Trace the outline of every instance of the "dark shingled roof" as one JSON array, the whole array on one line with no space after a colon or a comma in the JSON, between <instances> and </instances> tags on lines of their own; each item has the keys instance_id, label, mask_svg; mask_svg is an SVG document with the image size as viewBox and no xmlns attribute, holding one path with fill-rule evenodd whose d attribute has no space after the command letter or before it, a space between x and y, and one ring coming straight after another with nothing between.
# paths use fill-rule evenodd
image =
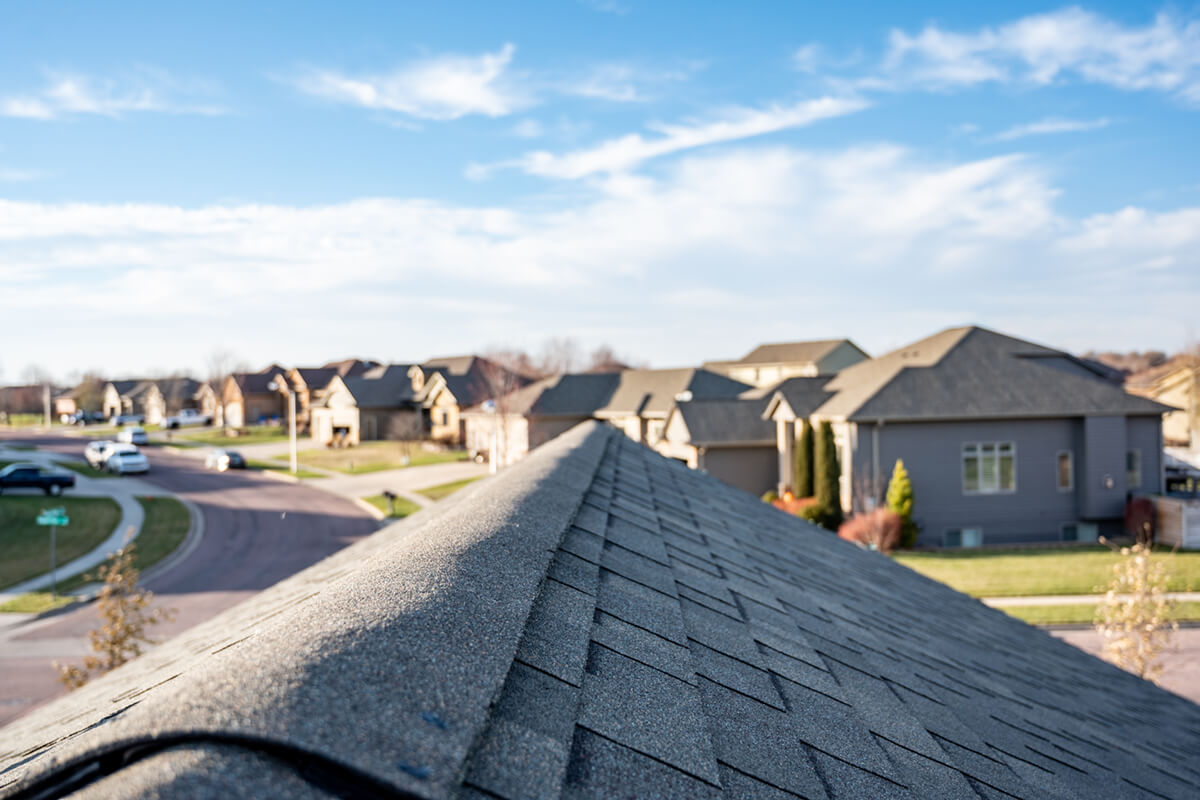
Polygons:
<instances>
[{"instance_id":1,"label":"dark shingled roof","mask_svg":"<svg viewBox=\"0 0 1200 800\"><path fill-rule=\"evenodd\" d=\"M951 328L875 359L850 366L829 381L824 388L837 393L816 411L823 416L868 421L876 419L903 420L1081 416L1092 414L1159 415L1170 408L1125 392L1072 355L977 327Z\"/></svg>"},{"instance_id":2,"label":"dark shingled roof","mask_svg":"<svg viewBox=\"0 0 1200 800\"><path fill-rule=\"evenodd\" d=\"M508 414L527 415L546 417L588 417L607 403L618 383L618 375L606 373L555 375L535 381L508 394L502 402L504 412ZM468 413L483 413L481 406L470 408Z\"/></svg>"},{"instance_id":3,"label":"dark shingled roof","mask_svg":"<svg viewBox=\"0 0 1200 800\"><path fill-rule=\"evenodd\" d=\"M412 380L407 374L413 365L407 364L379 365L357 376L346 376L341 379L355 400L355 404L360 408L397 408L411 404L415 400L412 385Z\"/></svg>"},{"instance_id":4,"label":"dark shingled roof","mask_svg":"<svg viewBox=\"0 0 1200 800\"><path fill-rule=\"evenodd\" d=\"M81 798L139 795L204 797L289 796L547 797L986 798L1193 798L1200 795L1200 708L875 553L867 552L633 442L615 430L590 422L576 427L510 468L321 562L4 729L0 751L0 792L36 786L41 779L78 778Z\"/></svg>"},{"instance_id":5,"label":"dark shingled roof","mask_svg":"<svg viewBox=\"0 0 1200 800\"><path fill-rule=\"evenodd\" d=\"M768 399L764 397L747 399L694 400L676 403L676 413L680 414L688 430L690 444L694 446L711 446L724 444L745 443L776 444L776 426L773 421L763 419L763 412Z\"/></svg>"},{"instance_id":6,"label":"dark shingled roof","mask_svg":"<svg viewBox=\"0 0 1200 800\"><path fill-rule=\"evenodd\" d=\"M633 415L665 417L674 404L676 396L685 391L690 391L695 399L734 398L752 387L746 384L704 369L688 368L671 369L630 370L617 374L618 381L615 389L606 404L596 412L601 416L629 416Z\"/></svg>"}]
</instances>

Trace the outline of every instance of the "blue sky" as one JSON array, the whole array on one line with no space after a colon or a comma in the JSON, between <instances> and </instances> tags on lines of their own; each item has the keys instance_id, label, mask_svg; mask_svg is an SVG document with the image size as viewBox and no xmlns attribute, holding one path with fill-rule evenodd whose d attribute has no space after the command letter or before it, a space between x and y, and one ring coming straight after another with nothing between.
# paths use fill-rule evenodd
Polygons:
<instances>
[{"instance_id":1,"label":"blue sky","mask_svg":"<svg viewBox=\"0 0 1200 800\"><path fill-rule=\"evenodd\" d=\"M44 3L8 7L0 34L0 313L21 344L0 354L0 380L15 381L30 363L61 375L93 367L112 373L203 369L208 354L224 348L251 365L318 362L353 354L401 361L507 345L536 349L549 336L574 336L585 349L607 341L626 355L661 367L739 355L761 341L848 336L875 353L952 325L973 322L1064 348L1180 348L1193 336L1200 290L1200 5L905 4L745 5L597 0L538 4L201 4L197 5Z\"/></svg>"}]
</instances>

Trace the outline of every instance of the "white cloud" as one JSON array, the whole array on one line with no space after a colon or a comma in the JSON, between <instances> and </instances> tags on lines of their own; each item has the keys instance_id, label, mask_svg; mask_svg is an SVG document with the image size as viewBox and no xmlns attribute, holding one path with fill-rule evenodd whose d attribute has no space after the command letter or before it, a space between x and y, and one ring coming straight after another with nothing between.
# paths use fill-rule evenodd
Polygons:
<instances>
[{"instance_id":1,"label":"white cloud","mask_svg":"<svg viewBox=\"0 0 1200 800\"><path fill-rule=\"evenodd\" d=\"M813 43L809 43L799 48L793 53L792 60L793 68L800 72L808 74L815 73L823 55L823 49L819 44Z\"/></svg>"},{"instance_id":2,"label":"white cloud","mask_svg":"<svg viewBox=\"0 0 1200 800\"><path fill-rule=\"evenodd\" d=\"M474 114L496 117L505 116L531 104L532 100L506 73L515 53L515 46L509 42L498 51L474 56L442 55L407 64L387 74L352 77L330 70L315 70L294 81L301 91L330 100L432 120L450 120Z\"/></svg>"},{"instance_id":3,"label":"white cloud","mask_svg":"<svg viewBox=\"0 0 1200 800\"><path fill-rule=\"evenodd\" d=\"M685 81L704 68L707 63L700 61L688 61L674 68L652 68L625 63L610 63L597 65L584 77L559 83L555 89L563 94L621 103L634 103L651 101L669 85Z\"/></svg>"},{"instance_id":4,"label":"white cloud","mask_svg":"<svg viewBox=\"0 0 1200 800\"><path fill-rule=\"evenodd\" d=\"M991 137L993 141L1010 141L1031 136L1098 130L1107 127L1110 123L1109 118L1100 118L1092 120L1079 120L1059 118L1047 118L1036 122L1017 125L1011 127Z\"/></svg>"},{"instance_id":5,"label":"white cloud","mask_svg":"<svg viewBox=\"0 0 1200 800\"><path fill-rule=\"evenodd\" d=\"M0 167L0 182L27 182L40 180L46 176L46 173L40 170L26 169L19 169Z\"/></svg>"},{"instance_id":6,"label":"white cloud","mask_svg":"<svg viewBox=\"0 0 1200 800\"><path fill-rule=\"evenodd\" d=\"M536 119L524 119L513 126L512 131L513 135L522 138L532 139L541 137L544 133L544 128Z\"/></svg>"},{"instance_id":7,"label":"white cloud","mask_svg":"<svg viewBox=\"0 0 1200 800\"><path fill-rule=\"evenodd\" d=\"M953 32L931 24L914 36L896 29L890 35L890 50L885 60L886 78L872 80L875 85L896 87L923 86L934 88L955 88L988 82L1045 85L1072 78L1126 90L1153 90L1173 93L1190 102L1200 103L1200 21L1184 21L1164 12L1145 26L1127 26L1075 6L1051 13L1028 16L997 28L988 27L969 33Z\"/></svg>"},{"instance_id":8,"label":"white cloud","mask_svg":"<svg viewBox=\"0 0 1200 800\"><path fill-rule=\"evenodd\" d=\"M1134 346L1153 346L1158 331L1191 318L1200 296L1200 208L1161 213L1133 208L1076 220L1055 210L1056 190L1035 160L1012 157L945 163L928 161L899 146L880 146L823 151L776 147L690 154L654 177L629 173L580 184L567 200L504 208L382 198L308 207L246 204L188 208L149 204L40 203L0 201L0 292L10 326L32 325L52 314L61 340L74 343L65 356L60 344L31 342L27 359L130 371L144 358L148 365L200 364L218 342L198 330L225 331L228 318L240 321L230 340L247 360L308 362L355 353L408 360L441 351L478 348L527 330L533 346L551 332L591 331L621 351L676 365L735 354L756 342L806 335L850 335L871 350L917 338L944 324L973 320L1054 344L1075 345L1074 337L1106 335L1095 320L1116 318ZM447 330L443 310L423 306L421 298L454 297L467 310ZM280 324L263 303L320 324ZM139 310L114 319L109 310L117 304ZM136 350L114 350L113 341L138 341ZM93 336L102 321L107 336Z\"/></svg>"},{"instance_id":9,"label":"white cloud","mask_svg":"<svg viewBox=\"0 0 1200 800\"><path fill-rule=\"evenodd\" d=\"M157 112L179 114L217 115L225 113L225 109L214 105L183 102L171 96L180 85L161 70L142 69L121 84L111 79L59 73L50 75L48 85L38 92L0 98L0 116L40 120L49 120L76 115L97 115L117 118L129 112Z\"/></svg>"},{"instance_id":10,"label":"white cloud","mask_svg":"<svg viewBox=\"0 0 1200 800\"><path fill-rule=\"evenodd\" d=\"M530 153L517 160L489 166L472 165L469 173L478 178L499 167L517 167L530 174L551 178L576 179L600 173L618 173L630 170L647 160L712 144L740 140L807 125L820 120L850 114L868 106L865 102L854 99L826 97L785 106L776 105L761 109L734 108L708 121L685 124L655 124L648 127L659 136L645 139L641 134L630 134L603 142L595 147L559 154L542 151Z\"/></svg>"}]
</instances>

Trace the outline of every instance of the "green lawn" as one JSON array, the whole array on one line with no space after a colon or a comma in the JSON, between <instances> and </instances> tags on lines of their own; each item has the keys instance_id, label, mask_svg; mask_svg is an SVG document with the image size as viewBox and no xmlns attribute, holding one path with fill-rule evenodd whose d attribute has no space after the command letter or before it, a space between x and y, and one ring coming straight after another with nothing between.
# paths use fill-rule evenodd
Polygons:
<instances>
[{"instance_id":1,"label":"green lawn","mask_svg":"<svg viewBox=\"0 0 1200 800\"><path fill-rule=\"evenodd\" d=\"M364 500L377 508L390 518L401 518L406 517L420 510L421 507L410 501L400 497L395 498L393 502L393 513L388 514L388 504L386 498L381 494L363 498Z\"/></svg>"},{"instance_id":2,"label":"green lawn","mask_svg":"<svg viewBox=\"0 0 1200 800\"><path fill-rule=\"evenodd\" d=\"M44 414L34 414L12 413L7 415L5 424L11 427L34 427L42 425L45 420Z\"/></svg>"},{"instance_id":3,"label":"green lawn","mask_svg":"<svg viewBox=\"0 0 1200 800\"><path fill-rule=\"evenodd\" d=\"M418 490L418 493L435 501L442 499L456 492L472 482L479 480L483 476L479 476L443 484Z\"/></svg>"},{"instance_id":4,"label":"green lawn","mask_svg":"<svg viewBox=\"0 0 1200 800\"><path fill-rule=\"evenodd\" d=\"M897 554L895 560L929 577L975 597L992 597L1102 593L1112 576L1112 567L1119 556L1102 544L1094 547L1042 548L991 550L908 552ZM1168 586L1169 591L1191 591L1200 587L1200 551L1182 551L1172 555L1165 549L1161 553L1166 560L1171 577Z\"/></svg>"},{"instance_id":5,"label":"green lawn","mask_svg":"<svg viewBox=\"0 0 1200 800\"><path fill-rule=\"evenodd\" d=\"M177 499L166 497L137 497L145 513L142 529L136 541L134 566L142 573L172 553L183 543L190 526L190 515L186 507ZM39 613L74 602L74 598L66 597L52 598L50 592L35 592L22 595L0 606L0 613ZM94 580L92 572L74 576L58 583L57 587L60 594L75 590Z\"/></svg>"},{"instance_id":6,"label":"green lawn","mask_svg":"<svg viewBox=\"0 0 1200 800\"><path fill-rule=\"evenodd\" d=\"M1097 606L1092 604L1071 604L1069 605L1052 605L1009 607L998 609L1012 616L1034 625L1073 624L1090 624L1094 623ZM1200 620L1200 602L1178 602L1171 616L1176 621L1193 621Z\"/></svg>"},{"instance_id":7,"label":"green lawn","mask_svg":"<svg viewBox=\"0 0 1200 800\"><path fill-rule=\"evenodd\" d=\"M285 426L249 426L242 435L226 436L223 427L206 427L198 429L183 429L165 432L171 434L171 442L190 441L213 445L245 445L282 442L288 441L288 432Z\"/></svg>"},{"instance_id":8,"label":"green lawn","mask_svg":"<svg viewBox=\"0 0 1200 800\"><path fill-rule=\"evenodd\" d=\"M464 451L427 451L419 447L408 448L404 443L389 441L366 442L350 448L309 449L298 453L298 459L306 465L353 474L359 474L406 467L467 460L468 454ZM413 450L409 463L404 464L404 457L408 449Z\"/></svg>"},{"instance_id":9,"label":"green lawn","mask_svg":"<svg viewBox=\"0 0 1200 800\"><path fill-rule=\"evenodd\" d=\"M0 589L40 575L49 570L49 529L36 524L36 516L43 509L60 506L64 508L70 520L69 526L57 529L57 564L61 565L92 550L111 534L120 519L120 509L116 502L108 498L11 496L0 496Z\"/></svg>"},{"instance_id":10,"label":"green lawn","mask_svg":"<svg viewBox=\"0 0 1200 800\"><path fill-rule=\"evenodd\" d=\"M106 471L95 469L88 464L83 462L65 461L56 462L59 466L73 471L86 477L93 478L111 478L116 476Z\"/></svg>"},{"instance_id":11,"label":"green lawn","mask_svg":"<svg viewBox=\"0 0 1200 800\"><path fill-rule=\"evenodd\" d=\"M263 460L247 459L247 468L253 470L263 470L287 474L291 474L290 469L290 464L286 462ZM325 474L305 469L303 465L299 463L297 472L295 474L298 479L318 479L327 477Z\"/></svg>"}]
</instances>

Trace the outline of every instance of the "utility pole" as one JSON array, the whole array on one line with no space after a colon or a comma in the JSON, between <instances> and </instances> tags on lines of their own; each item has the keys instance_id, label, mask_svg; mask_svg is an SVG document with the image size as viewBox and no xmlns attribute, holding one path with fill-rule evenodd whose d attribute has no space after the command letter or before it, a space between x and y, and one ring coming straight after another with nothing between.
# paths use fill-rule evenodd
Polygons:
<instances>
[{"instance_id":1,"label":"utility pole","mask_svg":"<svg viewBox=\"0 0 1200 800\"><path fill-rule=\"evenodd\" d=\"M45 423L46 430L49 430L51 426L51 398L50 383L43 384L43 403Z\"/></svg>"}]
</instances>

